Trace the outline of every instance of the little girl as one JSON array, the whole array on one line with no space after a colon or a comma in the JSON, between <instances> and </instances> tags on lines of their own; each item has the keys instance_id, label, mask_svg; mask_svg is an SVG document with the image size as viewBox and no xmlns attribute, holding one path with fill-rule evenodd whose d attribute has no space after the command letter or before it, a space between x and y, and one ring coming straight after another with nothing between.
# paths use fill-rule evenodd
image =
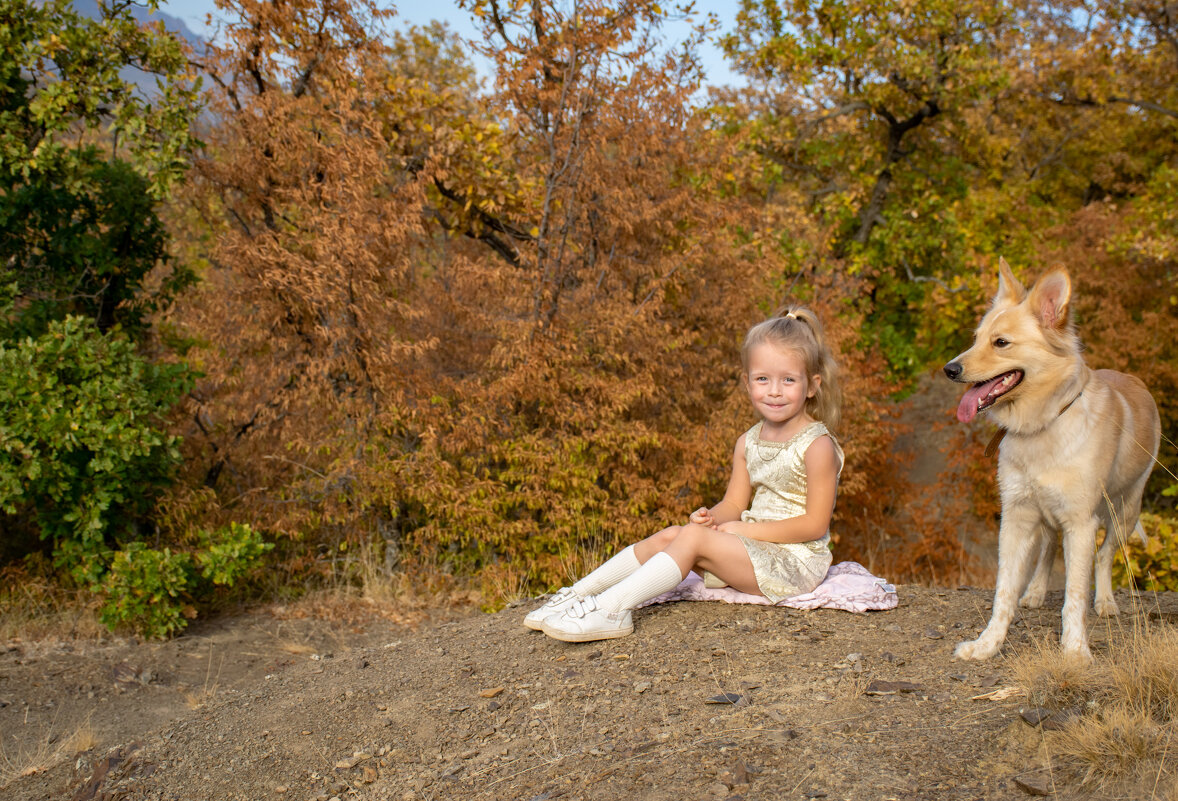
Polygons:
<instances>
[{"instance_id":1,"label":"little girl","mask_svg":"<svg viewBox=\"0 0 1178 801\"><path fill-rule=\"evenodd\" d=\"M746 593L761 595L774 602L816 589L831 563L828 531L844 455L827 426L837 427L840 401L836 368L816 316L807 308L793 307L751 328L742 346L743 382L760 421L738 438L734 449L732 473L723 499L710 509L702 507L691 514L687 525L668 527L623 550L581 580L561 590L525 618L524 624L563 641L578 642L628 636L633 630L631 609L677 586L691 568L702 570L709 586L729 586Z\"/></svg>"}]
</instances>

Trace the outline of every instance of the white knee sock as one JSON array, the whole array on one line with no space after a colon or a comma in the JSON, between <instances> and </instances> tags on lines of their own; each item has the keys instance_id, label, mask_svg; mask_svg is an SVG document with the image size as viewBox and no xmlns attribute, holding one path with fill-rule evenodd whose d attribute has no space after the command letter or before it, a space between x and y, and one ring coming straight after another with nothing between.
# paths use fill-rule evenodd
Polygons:
<instances>
[{"instance_id":1,"label":"white knee sock","mask_svg":"<svg viewBox=\"0 0 1178 801\"><path fill-rule=\"evenodd\" d=\"M603 592L597 594L597 603L599 608L612 612L619 612L626 609L632 609L643 602L675 588L683 580L683 574L674 559L665 552L658 552L628 577Z\"/></svg>"},{"instance_id":2,"label":"white knee sock","mask_svg":"<svg viewBox=\"0 0 1178 801\"><path fill-rule=\"evenodd\" d=\"M572 585L572 589L581 597L598 594L630 575L641 566L635 554L634 545L629 545L579 581Z\"/></svg>"}]
</instances>

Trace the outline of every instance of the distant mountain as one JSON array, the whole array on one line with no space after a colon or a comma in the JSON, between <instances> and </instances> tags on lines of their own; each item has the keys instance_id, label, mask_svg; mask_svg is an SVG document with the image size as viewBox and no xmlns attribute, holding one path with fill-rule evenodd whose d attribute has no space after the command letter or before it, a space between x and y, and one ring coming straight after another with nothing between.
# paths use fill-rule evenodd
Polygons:
<instances>
[{"instance_id":1,"label":"distant mountain","mask_svg":"<svg viewBox=\"0 0 1178 801\"><path fill-rule=\"evenodd\" d=\"M204 40L189 29L181 19L160 11L151 12L146 8L138 6L132 6L131 11L133 18L142 23L150 23L163 22L165 29L179 35L190 43L195 50L201 50L204 46ZM76 12L90 19L99 19L101 15L97 0L73 0L72 5Z\"/></svg>"},{"instance_id":2,"label":"distant mountain","mask_svg":"<svg viewBox=\"0 0 1178 801\"><path fill-rule=\"evenodd\" d=\"M188 42L195 53L202 53L205 47L205 40L190 30L181 19L159 11L151 12L146 8L138 6L131 6L132 17L142 23L156 23L163 22L165 29L179 36ZM155 76L133 67L126 67L120 71L120 77L129 83L134 84L145 97L152 97L157 92ZM97 20L102 17L97 0L73 0L72 5L77 13L87 18Z\"/></svg>"}]
</instances>

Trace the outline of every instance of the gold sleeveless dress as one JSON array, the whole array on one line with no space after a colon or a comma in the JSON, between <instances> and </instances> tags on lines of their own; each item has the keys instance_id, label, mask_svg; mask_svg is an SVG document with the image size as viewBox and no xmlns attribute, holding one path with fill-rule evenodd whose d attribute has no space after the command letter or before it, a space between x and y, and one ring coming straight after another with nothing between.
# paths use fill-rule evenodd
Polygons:
<instances>
[{"instance_id":1,"label":"gold sleeveless dress","mask_svg":"<svg viewBox=\"0 0 1178 801\"><path fill-rule=\"evenodd\" d=\"M817 422L811 424L785 443L762 441L759 436L762 424L758 422L745 434L745 456L753 491L750 508L742 513L741 520L747 522L788 519L805 513L807 482L804 458L806 450L820 436L830 436L835 447L840 475L844 460L842 449L824 424ZM802 543L777 543L761 541L738 535L750 558L760 590L764 596L775 603L786 598L812 591L822 582L831 563L830 536L828 532L818 539Z\"/></svg>"}]
</instances>

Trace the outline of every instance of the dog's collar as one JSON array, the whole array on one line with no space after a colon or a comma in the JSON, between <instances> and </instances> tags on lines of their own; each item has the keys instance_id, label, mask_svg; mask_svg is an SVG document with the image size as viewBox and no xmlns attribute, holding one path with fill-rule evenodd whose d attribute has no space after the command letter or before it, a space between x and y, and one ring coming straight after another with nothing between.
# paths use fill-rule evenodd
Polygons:
<instances>
[{"instance_id":1,"label":"dog's collar","mask_svg":"<svg viewBox=\"0 0 1178 801\"><path fill-rule=\"evenodd\" d=\"M985 448L984 455L987 458L992 457L998 449L1000 444L1008 431L1003 428L999 428L995 433ZM1083 392L1083 387L1080 392L1061 408L1057 415L1057 418L1063 415L1081 396Z\"/></svg>"}]
</instances>

